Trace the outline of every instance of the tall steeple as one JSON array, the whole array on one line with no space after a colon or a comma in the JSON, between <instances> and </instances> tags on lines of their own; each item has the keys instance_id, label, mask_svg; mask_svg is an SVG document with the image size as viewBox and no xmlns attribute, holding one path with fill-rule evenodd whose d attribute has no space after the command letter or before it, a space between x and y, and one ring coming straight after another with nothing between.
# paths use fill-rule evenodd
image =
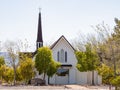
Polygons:
<instances>
[{"instance_id":1,"label":"tall steeple","mask_svg":"<svg viewBox=\"0 0 120 90\"><path fill-rule=\"evenodd\" d=\"M43 46L43 42L42 33L42 28L41 15L41 11L39 11L39 15L38 24L38 31L37 35L36 48L37 49Z\"/></svg>"}]
</instances>

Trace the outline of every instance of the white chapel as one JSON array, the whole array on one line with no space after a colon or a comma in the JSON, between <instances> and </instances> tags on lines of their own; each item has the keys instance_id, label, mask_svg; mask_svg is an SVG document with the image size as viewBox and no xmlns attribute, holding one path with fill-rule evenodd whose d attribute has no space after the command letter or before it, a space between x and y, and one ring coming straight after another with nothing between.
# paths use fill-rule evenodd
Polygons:
<instances>
[{"instance_id":1,"label":"white chapel","mask_svg":"<svg viewBox=\"0 0 120 90\"><path fill-rule=\"evenodd\" d=\"M91 85L92 83L92 72L82 72L78 71L76 67L77 61L75 55L75 50L74 48L70 43L65 37L65 36L62 35L61 37L50 46L50 48L52 51L54 60L55 60L61 63L61 67L56 71L58 72L49 79L49 84L60 84L58 85L63 84L83 84L81 85L87 84ZM37 50L38 48L43 46L42 30L41 13L40 11L39 13L38 28L37 38L36 45ZM99 85L102 83L102 79L101 76L98 75L97 71L94 71L94 80L93 78L95 85ZM46 85L48 82L48 77L46 77ZM37 77L41 77L38 73L36 76Z\"/></svg>"}]
</instances>

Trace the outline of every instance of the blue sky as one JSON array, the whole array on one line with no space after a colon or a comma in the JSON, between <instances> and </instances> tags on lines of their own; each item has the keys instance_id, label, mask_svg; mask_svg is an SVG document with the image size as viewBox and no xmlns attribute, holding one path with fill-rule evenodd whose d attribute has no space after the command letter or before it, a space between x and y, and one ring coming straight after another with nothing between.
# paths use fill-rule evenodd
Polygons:
<instances>
[{"instance_id":1,"label":"blue sky","mask_svg":"<svg viewBox=\"0 0 120 90\"><path fill-rule=\"evenodd\" d=\"M114 25L114 19L116 16L119 20L120 18L120 0L0 0L0 40L3 44L6 40L13 40L15 41L19 39L22 40L28 39L33 51L35 48L35 46L37 34L38 16L38 12L39 12L38 8L41 7L42 9L42 19L43 39L45 43L43 44L50 44L56 40L62 35L64 35L69 41L74 39L75 38L76 38L79 33L83 34L92 33L95 31L91 27L92 24L94 26L101 23L104 21L107 24L112 28Z\"/></svg>"}]
</instances>

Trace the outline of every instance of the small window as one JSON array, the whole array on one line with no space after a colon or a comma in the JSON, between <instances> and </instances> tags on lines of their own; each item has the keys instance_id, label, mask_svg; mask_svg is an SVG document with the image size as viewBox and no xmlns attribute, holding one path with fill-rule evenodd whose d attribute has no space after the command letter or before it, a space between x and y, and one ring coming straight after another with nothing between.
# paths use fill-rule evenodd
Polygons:
<instances>
[{"instance_id":1,"label":"small window","mask_svg":"<svg viewBox=\"0 0 120 90\"><path fill-rule=\"evenodd\" d=\"M37 48L40 48L40 42L37 43Z\"/></svg>"},{"instance_id":2,"label":"small window","mask_svg":"<svg viewBox=\"0 0 120 90\"><path fill-rule=\"evenodd\" d=\"M67 62L67 52L65 52L65 62Z\"/></svg>"},{"instance_id":3,"label":"small window","mask_svg":"<svg viewBox=\"0 0 120 90\"><path fill-rule=\"evenodd\" d=\"M37 44L37 48L39 48L43 46L42 42L38 42Z\"/></svg>"}]
</instances>

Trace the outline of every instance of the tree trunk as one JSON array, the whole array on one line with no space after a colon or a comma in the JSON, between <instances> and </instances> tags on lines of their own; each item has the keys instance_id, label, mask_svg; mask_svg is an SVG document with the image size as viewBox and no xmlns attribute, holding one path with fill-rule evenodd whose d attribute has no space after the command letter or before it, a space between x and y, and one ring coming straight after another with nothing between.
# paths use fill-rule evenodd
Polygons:
<instances>
[{"instance_id":1,"label":"tree trunk","mask_svg":"<svg viewBox=\"0 0 120 90\"><path fill-rule=\"evenodd\" d=\"M109 85L109 90L111 90L111 85Z\"/></svg>"},{"instance_id":2,"label":"tree trunk","mask_svg":"<svg viewBox=\"0 0 120 90\"><path fill-rule=\"evenodd\" d=\"M44 72L43 80L45 80L45 74Z\"/></svg>"},{"instance_id":3,"label":"tree trunk","mask_svg":"<svg viewBox=\"0 0 120 90\"><path fill-rule=\"evenodd\" d=\"M94 69L92 72L92 85L95 85L94 80Z\"/></svg>"},{"instance_id":4,"label":"tree trunk","mask_svg":"<svg viewBox=\"0 0 120 90\"><path fill-rule=\"evenodd\" d=\"M117 89L117 86L115 86L115 90L118 90L120 89Z\"/></svg>"},{"instance_id":5,"label":"tree trunk","mask_svg":"<svg viewBox=\"0 0 120 90\"><path fill-rule=\"evenodd\" d=\"M44 73L44 75L43 79L45 83L46 86L46 82L45 77L46 73Z\"/></svg>"},{"instance_id":6,"label":"tree trunk","mask_svg":"<svg viewBox=\"0 0 120 90\"><path fill-rule=\"evenodd\" d=\"M48 86L50 84L49 81L50 81L50 77L48 75Z\"/></svg>"}]
</instances>

